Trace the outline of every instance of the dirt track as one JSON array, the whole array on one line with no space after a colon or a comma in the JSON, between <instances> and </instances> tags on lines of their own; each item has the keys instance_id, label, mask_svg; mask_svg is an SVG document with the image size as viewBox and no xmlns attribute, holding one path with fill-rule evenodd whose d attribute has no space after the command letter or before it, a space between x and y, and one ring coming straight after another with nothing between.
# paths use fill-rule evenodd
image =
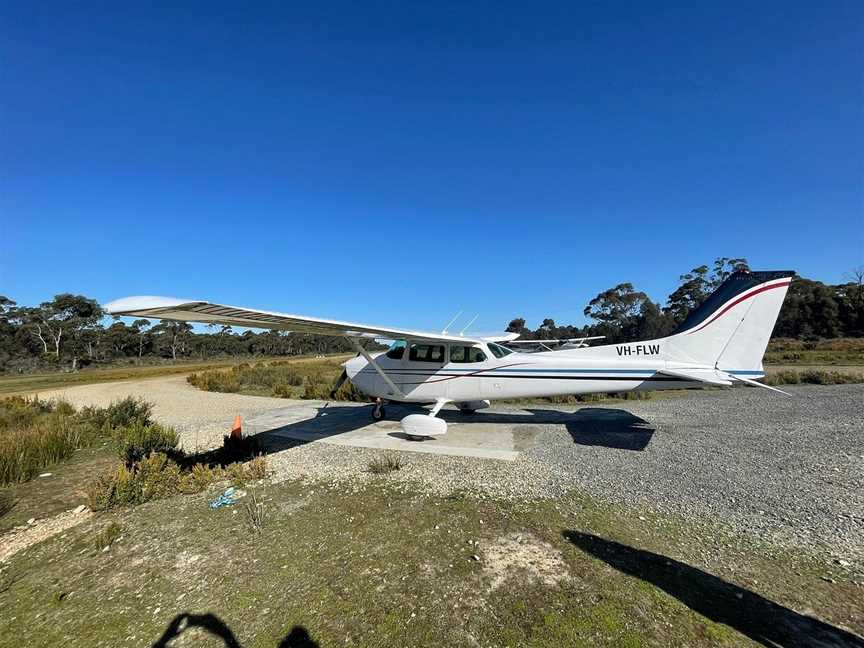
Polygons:
<instances>
[{"instance_id":1,"label":"dirt track","mask_svg":"<svg viewBox=\"0 0 864 648\"><path fill-rule=\"evenodd\" d=\"M148 379L86 385L40 392L38 397L47 399L56 398L64 399L76 407L88 405L103 406L128 396L140 397L153 404L153 413L156 420L174 427L180 434L184 448L191 451L219 445L223 435L229 431L235 416L239 414L243 420L272 409L283 408L290 402L284 399L209 392L196 389L187 383L184 375Z\"/></svg>"}]
</instances>

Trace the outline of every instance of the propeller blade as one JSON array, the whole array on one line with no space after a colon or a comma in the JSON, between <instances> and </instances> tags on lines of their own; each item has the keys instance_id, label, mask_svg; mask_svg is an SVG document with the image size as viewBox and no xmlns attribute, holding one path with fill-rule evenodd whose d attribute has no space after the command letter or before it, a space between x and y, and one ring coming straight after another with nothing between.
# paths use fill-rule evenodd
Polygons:
<instances>
[{"instance_id":1,"label":"propeller blade","mask_svg":"<svg viewBox=\"0 0 864 648\"><path fill-rule=\"evenodd\" d=\"M337 391L338 391L348 378L347 372L344 369L343 371L337 380L335 384L330 393L330 398L334 399Z\"/></svg>"}]
</instances>

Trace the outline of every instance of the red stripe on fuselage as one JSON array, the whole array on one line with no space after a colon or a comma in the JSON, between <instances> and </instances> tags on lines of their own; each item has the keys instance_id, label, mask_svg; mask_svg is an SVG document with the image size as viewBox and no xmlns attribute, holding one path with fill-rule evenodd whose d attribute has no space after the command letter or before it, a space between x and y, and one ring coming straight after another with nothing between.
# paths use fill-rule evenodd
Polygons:
<instances>
[{"instance_id":1,"label":"red stripe on fuselage","mask_svg":"<svg viewBox=\"0 0 864 648\"><path fill-rule=\"evenodd\" d=\"M750 292L743 295L716 314L709 320L697 328L692 330L687 333L688 335L696 332L707 326L713 322L735 306L743 301L760 293L776 288L788 286L791 284L791 279L788 281L770 285L766 285L755 289Z\"/></svg>"}]
</instances>

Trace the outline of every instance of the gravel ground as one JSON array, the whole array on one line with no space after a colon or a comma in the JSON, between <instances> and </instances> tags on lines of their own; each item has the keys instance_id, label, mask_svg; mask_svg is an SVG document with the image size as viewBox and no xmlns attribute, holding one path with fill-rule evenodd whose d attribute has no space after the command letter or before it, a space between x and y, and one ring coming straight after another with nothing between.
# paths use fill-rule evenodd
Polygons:
<instances>
[{"instance_id":1,"label":"gravel ground","mask_svg":"<svg viewBox=\"0 0 864 648\"><path fill-rule=\"evenodd\" d=\"M408 488L443 494L466 490L482 497L521 499L556 497L572 491L633 510L640 515L705 522L727 534L782 547L799 547L864 568L864 385L788 387L792 398L753 388L693 392L681 397L585 406L574 411L537 410L537 424L523 425L519 434L534 439L515 462L410 453L405 454L406 467L385 477ZM285 400L203 392L190 387L181 376L153 380L81 386L42 395L63 397L76 405L103 404L132 393L154 403L154 416L180 430L187 448L218 443L237 413L245 418L287 405ZM314 443L302 444L269 456L275 480L298 478L354 483L381 478L368 474L367 463L381 451ZM494 408L476 416L507 416L507 408Z\"/></svg>"},{"instance_id":2,"label":"gravel ground","mask_svg":"<svg viewBox=\"0 0 864 648\"><path fill-rule=\"evenodd\" d=\"M864 385L790 387L792 398L750 388L687 393L684 397L584 407L560 418L570 422L533 425L536 443L513 462L406 453L407 466L387 478L440 494L461 490L492 498L522 499L556 497L573 490L654 518L703 522L731 537L783 547L799 547L864 570ZM364 472L368 460L381 452L309 443L272 456L271 463L279 478L307 477L337 481L375 478Z\"/></svg>"}]
</instances>

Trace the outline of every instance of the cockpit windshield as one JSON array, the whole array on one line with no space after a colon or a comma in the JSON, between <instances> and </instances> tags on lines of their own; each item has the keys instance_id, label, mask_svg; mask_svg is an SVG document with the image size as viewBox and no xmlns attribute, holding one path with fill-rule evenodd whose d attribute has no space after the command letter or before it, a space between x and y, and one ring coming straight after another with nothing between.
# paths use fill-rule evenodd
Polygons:
<instances>
[{"instance_id":1,"label":"cockpit windshield","mask_svg":"<svg viewBox=\"0 0 864 648\"><path fill-rule=\"evenodd\" d=\"M499 359L514 352L512 350L503 346L491 342L487 344L490 351L495 357Z\"/></svg>"},{"instance_id":2,"label":"cockpit windshield","mask_svg":"<svg viewBox=\"0 0 864 648\"><path fill-rule=\"evenodd\" d=\"M391 345L386 354L387 357L393 359L401 359L404 355L407 344L406 340L395 340Z\"/></svg>"}]
</instances>

